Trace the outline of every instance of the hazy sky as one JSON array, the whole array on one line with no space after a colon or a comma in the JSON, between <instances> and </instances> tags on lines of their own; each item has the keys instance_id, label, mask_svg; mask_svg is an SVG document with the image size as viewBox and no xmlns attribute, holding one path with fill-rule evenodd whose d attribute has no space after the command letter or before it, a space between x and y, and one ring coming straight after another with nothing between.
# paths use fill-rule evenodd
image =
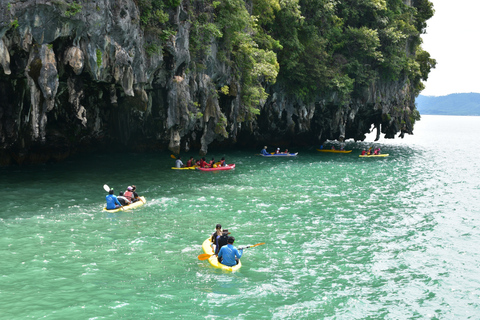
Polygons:
<instances>
[{"instance_id":1,"label":"hazy sky","mask_svg":"<svg viewBox=\"0 0 480 320\"><path fill-rule=\"evenodd\" d=\"M422 35L423 41L423 47L437 62L436 68L432 70L427 81L425 90L421 91L421 95L440 96L456 93L475 92L480 93L480 0L429 0L434 4L435 14L427 23L426 34Z\"/></svg>"}]
</instances>

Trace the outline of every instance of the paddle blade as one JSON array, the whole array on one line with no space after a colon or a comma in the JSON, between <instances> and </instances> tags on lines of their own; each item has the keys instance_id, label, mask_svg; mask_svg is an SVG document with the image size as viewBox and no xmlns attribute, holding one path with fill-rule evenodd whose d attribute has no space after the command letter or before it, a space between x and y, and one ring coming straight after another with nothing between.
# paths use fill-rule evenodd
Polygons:
<instances>
[{"instance_id":1,"label":"paddle blade","mask_svg":"<svg viewBox=\"0 0 480 320\"><path fill-rule=\"evenodd\" d=\"M172 154L171 153L171 158L174 159L176 159L176 156Z\"/></svg>"},{"instance_id":2,"label":"paddle blade","mask_svg":"<svg viewBox=\"0 0 480 320\"><path fill-rule=\"evenodd\" d=\"M209 254L203 253L205 254L200 254L198 257L198 259L202 261L205 260L209 259L213 254Z\"/></svg>"},{"instance_id":3,"label":"paddle blade","mask_svg":"<svg viewBox=\"0 0 480 320\"><path fill-rule=\"evenodd\" d=\"M110 191L110 187L109 186L105 184L103 187L106 192L109 192Z\"/></svg>"},{"instance_id":4,"label":"paddle blade","mask_svg":"<svg viewBox=\"0 0 480 320\"><path fill-rule=\"evenodd\" d=\"M249 247L254 247L262 245L266 244L265 243L264 241L263 243L259 243L251 246Z\"/></svg>"}]
</instances>

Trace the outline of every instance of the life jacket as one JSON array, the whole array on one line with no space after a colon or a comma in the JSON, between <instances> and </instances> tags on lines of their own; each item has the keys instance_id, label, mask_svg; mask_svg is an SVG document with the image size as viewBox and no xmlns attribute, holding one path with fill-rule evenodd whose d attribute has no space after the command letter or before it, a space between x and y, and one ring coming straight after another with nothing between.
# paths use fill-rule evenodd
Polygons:
<instances>
[{"instance_id":1,"label":"life jacket","mask_svg":"<svg viewBox=\"0 0 480 320\"><path fill-rule=\"evenodd\" d=\"M215 254L219 254L218 253L222 246L227 245L228 241L228 233L223 233L222 235L217 237L217 245L215 250Z\"/></svg>"},{"instance_id":2,"label":"life jacket","mask_svg":"<svg viewBox=\"0 0 480 320\"><path fill-rule=\"evenodd\" d=\"M124 197L128 199L130 201L132 201L133 193L132 191L127 191L124 193Z\"/></svg>"}]
</instances>

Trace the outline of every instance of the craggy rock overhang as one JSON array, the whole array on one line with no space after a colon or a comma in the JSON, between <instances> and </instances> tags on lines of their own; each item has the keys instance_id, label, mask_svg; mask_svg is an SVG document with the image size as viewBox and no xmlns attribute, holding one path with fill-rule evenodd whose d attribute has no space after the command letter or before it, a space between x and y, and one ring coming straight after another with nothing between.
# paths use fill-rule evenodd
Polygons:
<instances>
[{"instance_id":1,"label":"craggy rock overhang","mask_svg":"<svg viewBox=\"0 0 480 320\"><path fill-rule=\"evenodd\" d=\"M375 82L360 97L346 103L340 102L334 92L321 96L308 104L284 92L285 84L265 85L270 96L260 106L260 113L256 119L245 119L239 116L241 101L239 94L242 89L232 76L230 68L216 56L217 50L214 40L210 45L205 67L200 70L192 66L189 48L189 34L191 26L187 12L187 0L169 12L170 19L176 28L176 35L167 39L159 52L146 52L149 35L139 25L139 10L135 2L130 0L66 1L0 1L0 165L58 161L78 152L100 150L169 150L175 153L192 149L204 156L211 147L259 147L265 144L290 146L313 145L329 139L343 140L348 139L362 140L374 127L388 138L413 132L412 113L415 109L414 99L417 94L406 78L388 82ZM219 89L227 84L230 88L228 95L221 94ZM74 15L71 10L78 2L82 9Z\"/></svg>"}]
</instances>

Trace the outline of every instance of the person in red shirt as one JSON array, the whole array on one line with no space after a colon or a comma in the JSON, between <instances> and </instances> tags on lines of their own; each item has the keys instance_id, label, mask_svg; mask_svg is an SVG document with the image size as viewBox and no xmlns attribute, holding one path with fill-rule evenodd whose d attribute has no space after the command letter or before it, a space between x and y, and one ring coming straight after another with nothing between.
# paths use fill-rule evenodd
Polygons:
<instances>
[{"instance_id":1,"label":"person in red shirt","mask_svg":"<svg viewBox=\"0 0 480 320\"><path fill-rule=\"evenodd\" d=\"M187 162L186 167L192 167L194 164L194 159L195 158L191 157L190 158Z\"/></svg>"},{"instance_id":2,"label":"person in red shirt","mask_svg":"<svg viewBox=\"0 0 480 320\"><path fill-rule=\"evenodd\" d=\"M201 168L208 167L208 165L205 160L205 157L202 157L200 161L200 166Z\"/></svg>"},{"instance_id":3,"label":"person in red shirt","mask_svg":"<svg viewBox=\"0 0 480 320\"><path fill-rule=\"evenodd\" d=\"M215 160L212 156L212 158L208 164L208 166L213 168L214 163L215 165Z\"/></svg>"}]
</instances>

